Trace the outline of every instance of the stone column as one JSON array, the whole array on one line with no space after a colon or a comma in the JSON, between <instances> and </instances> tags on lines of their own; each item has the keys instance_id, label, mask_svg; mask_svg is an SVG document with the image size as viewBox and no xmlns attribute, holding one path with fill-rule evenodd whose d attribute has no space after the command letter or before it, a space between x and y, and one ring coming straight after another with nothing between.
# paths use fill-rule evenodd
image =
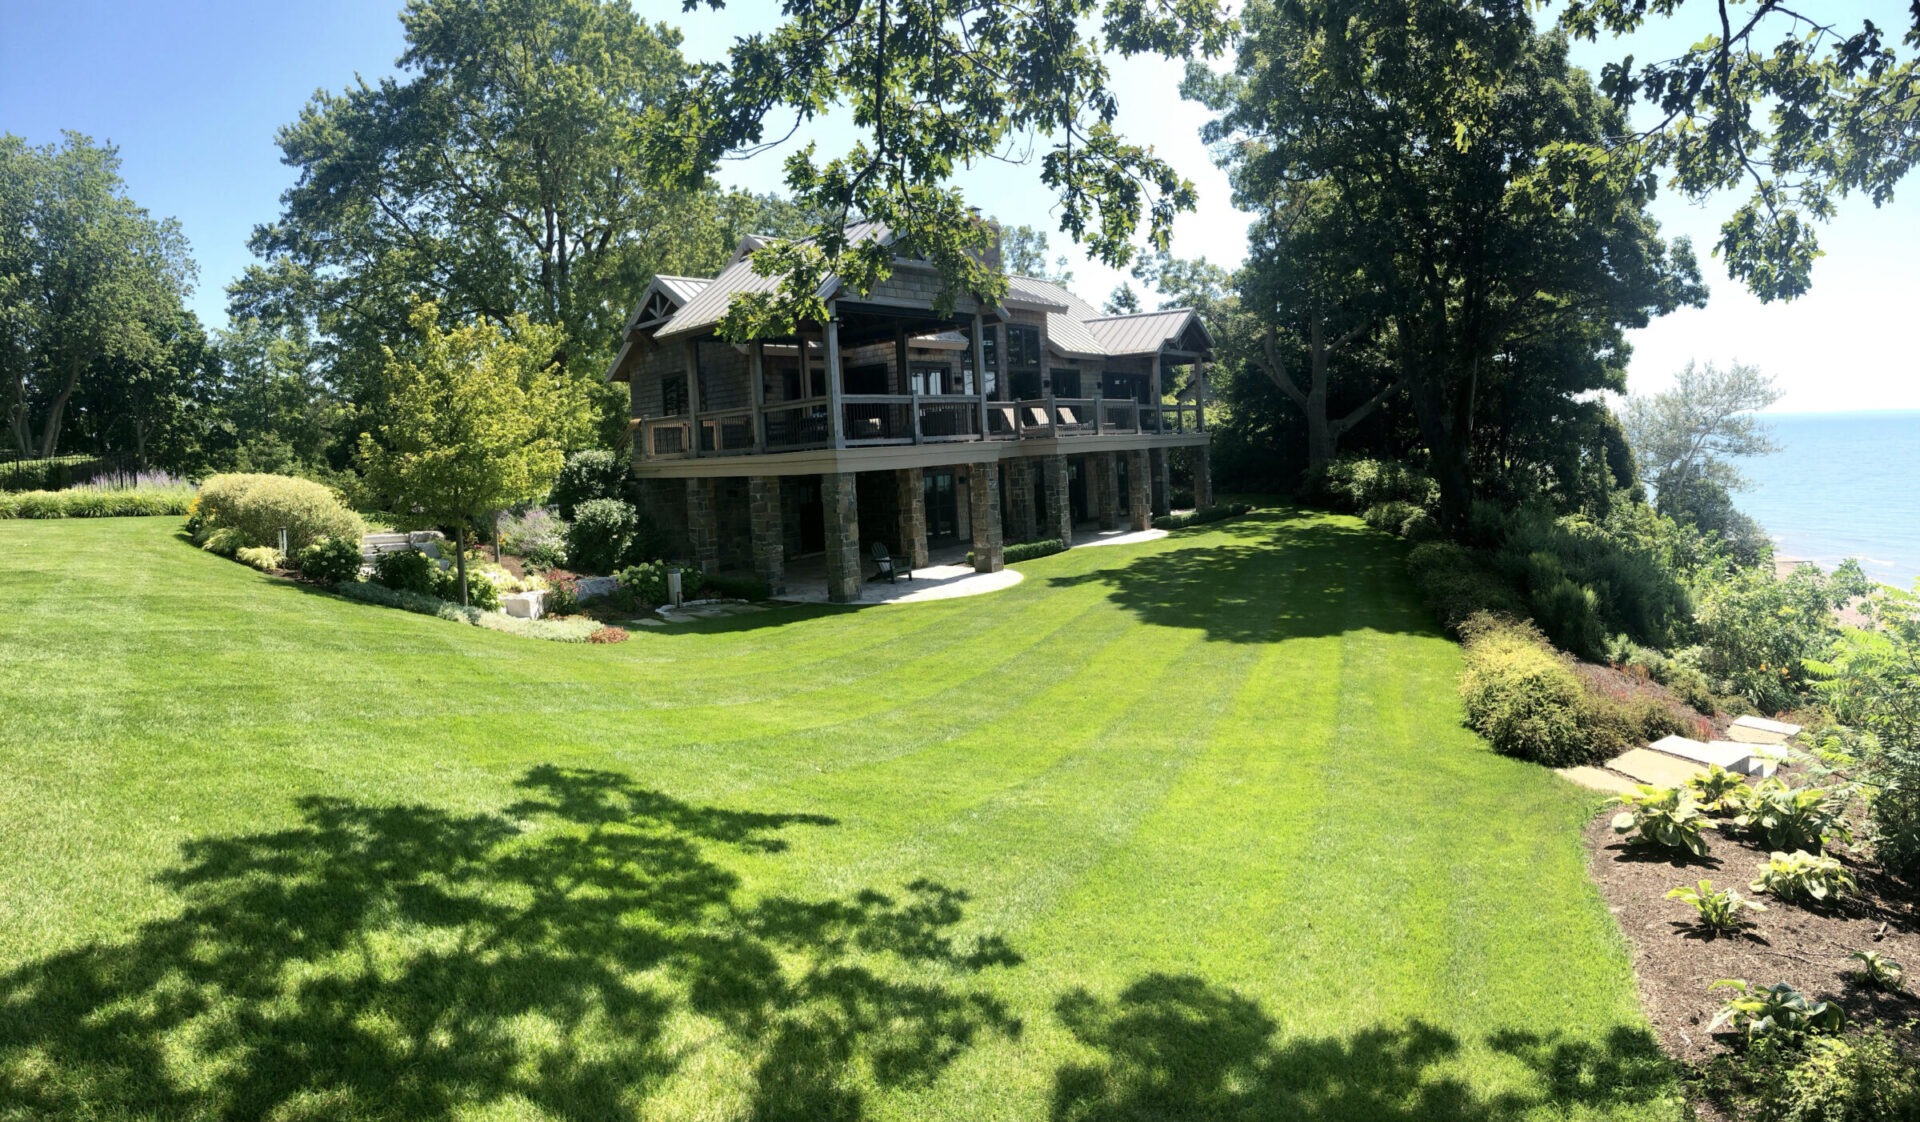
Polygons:
<instances>
[{"instance_id":1,"label":"stone column","mask_svg":"<svg viewBox=\"0 0 1920 1122\"><path fill-rule=\"evenodd\" d=\"M1042 457L1041 469L1044 474L1044 485L1046 508L1044 536L1058 538L1064 545L1071 546L1073 528L1067 458L1063 455L1056 454Z\"/></svg>"},{"instance_id":2,"label":"stone column","mask_svg":"<svg viewBox=\"0 0 1920 1122\"><path fill-rule=\"evenodd\" d=\"M754 572L768 584L771 593L778 594L784 592L784 563L785 541L782 506L781 481L778 476L755 476L748 479L750 533Z\"/></svg>"},{"instance_id":3,"label":"stone column","mask_svg":"<svg viewBox=\"0 0 1920 1122\"><path fill-rule=\"evenodd\" d=\"M1092 482L1096 484L1097 517L1101 531L1117 530L1120 526L1120 489L1118 475L1118 455L1110 451L1091 455L1088 462L1093 474Z\"/></svg>"},{"instance_id":4,"label":"stone column","mask_svg":"<svg viewBox=\"0 0 1920 1122\"><path fill-rule=\"evenodd\" d=\"M1151 528L1153 515L1151 495L1150 456L1146 450L1136 450L1128 453L1128 517L1130 530L1143 531Z\"/></svg>"},{"instance_id":5,"label":"stone column","mask_svg":"<svg viewBox=\"0 0 1920 1122\"><path fill-rule=\"evenodd\" d=\"M1192 473L1196 508L1203 509L1214 505L1213 490L1210 469L1210 455L1208 447L1202 446L1192 450Z\"/></svg>"},{"instance_id":6,"label":"stone column","mask_svg":"<svg viewBox=\"0 0 1920 1122\"><path fill-rule=\"evenodd\" d=\"M970 465L968 487L974 566L977 573L1000 572L1004 567L1003 536L1001 518L998 465L992 461Z\"/></svg>"},{"instance_id":7,"label":"stone column","mask_svg":"<svg viewBox=\"0 0 1920 1122\"><path fill-rule=\"evenodd\" d=\"M901 560L914 570L929 566L929 557L923 469L913 468L895 470L901 551Z\"/></svg>"},{"instance_id":8,"label":"stone column","mask_svg":"<svg viewBox=\"0 0 1920 1122\"><path fill-rule=\"evenodd\" d=\"M1034 502L1034 460L1029 457L1016 457L1004 462L1007 480L1007 521L1013 540L1023 542L1035 540L1038 536L1038 520Z\"/></svg>"},{"instance_id":9,"label":"stone column","mask_svg":"<svg viewBox=\"0 0 1920 1122\"><path fill-rule=\"evenodd\" d=\"M1152 513L1156 515L1165 515L1171 513L1170 500L1170 472L1166 448L1154 448L1150 450L1151 505Z\"/></svg>"},{"instance_id":10,"label":"stone column","mask_svg":"<svg viewBox=\"0 0 1920 1122\"><path fill-rule=\"evenodd\" d=\"M858 501L855 472L822 473L821 480L824 511L828 593L832 603L856 602L860 597L862 578L858 521Z\"/></svg>"},{"instance_id":11,"label":"stone column","mask_svg":"<svg viewBox=\"0 0 1920 1122\"><path fill-rule=\"evenodd\" d=\"M715 480L711 477L687 479L687 517L689 544L695 565L704 573L713 574L719 569L719 536L715 492Z\"/></svg>"}]
</instances>

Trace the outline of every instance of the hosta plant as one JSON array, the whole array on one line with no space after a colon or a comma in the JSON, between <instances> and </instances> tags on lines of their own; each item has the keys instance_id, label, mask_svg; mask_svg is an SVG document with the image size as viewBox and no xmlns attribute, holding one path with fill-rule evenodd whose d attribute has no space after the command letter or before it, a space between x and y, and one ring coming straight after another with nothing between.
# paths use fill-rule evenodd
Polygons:
<instances>
[{"instance_id":1,"label":"hosta plant","mask_svg":"<svg viewBox=\"0 0 1920 1122\"><path fill-rule=\"evenodd\" d=\"M1707 772L1689 779L1686 786L1704 811L1710 814L1736 814L1745 808L1750 789L1741 774L1729 771L1718 765L1711 765Z\"/></svg>"},{"instance_id":2,"label":"hosta plant","mask_svg":"<svg viewBox=\"0 0 1920 1122\"><path fill-rule=\"evenodd\" d=\"M1701 833L1704 818L1691 792L1681 788L1658 788L1641 783L1635 791L1622 794L1618 798L1624 809L1612 819L1612 828L1618 834L1627 835L1627 843L1705 856L1708 847Z\"/></svg>"},{"instance_id":3,"label":"hosta plant","mask_svg":"<svg viewBox=\"0 0 1920 1122\"><path fill-rule=\"evenodd\" d=\"M1846 800L1845 795L1817 787L1792 788L1775 778L1769 778L1753 789L1745 807L1733 819L1734 826L1774 850L1820 852L1830 840L1850 841L1852 836L1843 819Z\"/></svg>"},{"instance_id":4,"label":"hosta plant","mask_svg":"<svg viewBox=\"0 0 1920 1122\"><path fill-rule=\"evenodd\" d=\"M1856 974L1865 983L1875 989L1889 993L1899 991L1904 986L1904 968L1900 962L1887 958L1874 951L1858 951L1850 953L1849 958L1857 961L1861 964Z\"/></svg>"},{"instance_id":5,"label":"hosta plant","mask_svg":"<svg viewBox=\"0 0 1920 1122\"><path fill-rule=\"evenodd\" d=\"M1765 911L1765 906L1741 896L1730 888L1715 890L1710 879L1701 879L1696 886L1681 886L1668 891L1666 898L1680 900L1696 910L1700 926L1717 933L1732 933L1748 923L1747 913Z\"/></svg>"},{"instance_id":6,"label":"hosta plant","mask_svg":"<svg viewBox=\"0 0 1920 1122\"><path fill-rule=\"evenodd\" d=\"M1789 985L1780 982L1768 987L1752 987L1744 979L1722 979L1709 986L1709 991L1730 990L1735 994L1721 1009L1709 1026L1709 1033L1719 1030L1723 1025L1750 1038L1769 1037L1795 1039L1811 1033L1837 1033L1844 1025L1844 1014L1839 1006L1827 1001L1813 1001Z\"/></svg>"},{"instance_id":7,"label":"hosta plant","mask_svg":"<svg viewBox=\"0 0 1920 1122\"><path fill-rule=\"evenodd\" d=\"M1774 851L1761 869L1760 877L1751 884L1752 891L1766 893L1780 899L1814 903L1826 903L1852 893L1857 886L1851 872L1835 858L1801 851L1789 853Z\"/></svg>"}]
</instances>

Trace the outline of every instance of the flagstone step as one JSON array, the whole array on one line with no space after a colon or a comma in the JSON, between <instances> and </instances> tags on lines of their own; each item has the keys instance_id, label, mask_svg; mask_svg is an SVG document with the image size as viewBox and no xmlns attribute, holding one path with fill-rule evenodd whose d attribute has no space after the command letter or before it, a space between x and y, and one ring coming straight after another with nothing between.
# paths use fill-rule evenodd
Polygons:
<instances>
[{"instance_id":1,"label":"flagstone step","mask_svg":"<svg viewBox=\"0 0 1920 1122\"><path fill-rule=\"evenodd\" d=\"M1648 747L1652 750L1705 766L1717 766L1744 774L1752 753L1751 747L1727 742L1707 743L1677 735L1669 735L1651 743Z\"/></svg>"},{"instance_id":2,"label":"flagstone step","mask_svg":"<svg viewBox=\"0 0 1920 1122\"><path fill-rule=\"evenodd\" d=\"M1760 744L1782 744L1802 731L1802 726L1755 716L1742 716L1733 721L1728 730L1729 738L1737 742Z\"/></svg>"},{"instance_id":3,"label":"flagstone step","mask_svg":"<svg viewBox=\"0 0 1920 1122\"><path fill-rule=\"evenodd\" d=\"M1557 773L1570 781L1587 788L1612 794L1624 794L1637 789L1634 781L1620 774L1597 767L1579 766L1556 769Z\"/></svg>"},{"instance_id":4,"label":"flagstone step","mask_svg":"<svg viewBox=\"0 0 1920 1122\"><path fill-rule=\"evenodd\" d=\"M1681 758L1647 748L1634 748L1606 762L1605 767L1639 782L1659 787L1674 787L1683 785L1690 779L1707 773L1705 767Z\"/></svg>"}]
</instances>

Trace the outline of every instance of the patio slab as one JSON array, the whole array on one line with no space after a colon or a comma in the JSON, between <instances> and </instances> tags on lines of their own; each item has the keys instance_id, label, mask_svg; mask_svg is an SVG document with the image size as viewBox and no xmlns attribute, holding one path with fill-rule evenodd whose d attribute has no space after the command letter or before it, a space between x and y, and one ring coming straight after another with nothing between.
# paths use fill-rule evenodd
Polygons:
<instances>
[{"instance_id":1,"label":"patio slab","mask_svg":"<svg viewBox=\"0 0 1920 1122\"><path fill-rule=\"evenodd\" d=\"M1732 722L1728 730L1729 738L1735 741L1758 744L1782 744L1802 731L1802 726L1755 716L1741 716Z\"/></svg>"},{"instance_id":2,"label":"patio slab","mask_svg":"<svg viewBox=\"0 0 1920 1122\"><path fill-rule=\"evenodd\" d=\"M977 573L972 566L956 562L942 562L915 569L910 578L902 577L893 582L866 580L861 587L858 605L914 603L974 596L1000 591L1018 584L1024 576L1012 567L988 574ZM830 603L824 572L816 578L812 573L790 569L785 592L775 599L806 603Z\"/></svg>"}]
</instances>

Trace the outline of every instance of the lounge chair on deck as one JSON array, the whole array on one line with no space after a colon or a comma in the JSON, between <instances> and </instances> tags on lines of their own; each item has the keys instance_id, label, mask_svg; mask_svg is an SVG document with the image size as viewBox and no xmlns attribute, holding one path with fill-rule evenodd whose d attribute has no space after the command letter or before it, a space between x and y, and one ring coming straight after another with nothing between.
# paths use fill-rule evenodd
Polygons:
<instances>
[{"instance_id":1,"label":"lounge chair on deck","mask_svg":"<svg viewBox=\"0 0 1920 1122\"><path fill-rule=\"evenodd\" d=\"M884 577L890 583L895 583L897 576L912 580L912 573L910 567L899 566L891 556L885 544L881 542L875 542L871 550L872 558L876 566L876 573L872 579L878 580Z\"/></svg>"}]
</instances>

